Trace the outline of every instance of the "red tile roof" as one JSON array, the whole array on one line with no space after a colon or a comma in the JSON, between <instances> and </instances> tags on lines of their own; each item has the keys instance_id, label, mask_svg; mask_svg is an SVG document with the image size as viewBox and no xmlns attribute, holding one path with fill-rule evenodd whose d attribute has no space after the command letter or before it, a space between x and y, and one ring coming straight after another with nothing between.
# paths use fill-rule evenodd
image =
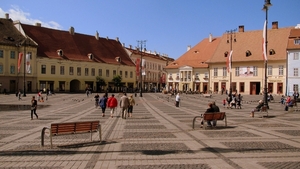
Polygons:
<instances>
[{"instance_id":1,"label":"red tile roof","mask_svg":"<svg viewBox=\"0 0 300 169\"><path fill-rule=\"evenodd\" d=\"M166 68L178 68L184 66L190 66L196 68L208 68L208 64L206 62L213 54L220 42L221 38L219 37L215 38L213 38L211 42L209 42L209 38L206 38L204 39L199 43L193 47L180 57L176 60L168 65Z\"/></svg>"},{"instance_id":2,"label":"red tile roof","mask_svg":"<svg viewBox=\"0 0 300 169\"><path fill-rule=\"evenodd\" d=\"M262 50L262 43L263 35L262 30L257 30L259 31L235 32L236 42L232 42L232 51L233 49L232 58L232 62L238 62L259 61L263 61ZM268 54L268 61L277 60L285 60L286 58L287 41L290 33L291 28L281 28L279 29L269 29L267 32L267 41L268 39L267 47L268 52L270 49L276 50L274 55L269 55L269 51ZM222 39L214 54L207 63L218 63L222 62L222 63L226 62L226 57L223 56L226 51L230 52L230 43L226 43L230 36L231 35L223 34ZM246 58L246 51L249 50L252 55Z\"/></svg>"},{"instance_id":3,"label":"red tile roof","mask_svg":"<svg viewBox=\"0 0 300 169\"><path fill-rule=\"evenodd\" d=\"M163 56L159 54L155 54L146 52L142 52L143 57L146 56L146 57L150 57L156 59L167 61L167 60L170 61L174 61L174 60L173 58L169 58L165 56ZM141 55L141 52L138 50L130 48L125 47L125 49L129 50L132 54L137 55Z\"/></svg>"},{"instance_id":4,"label":"red tile roof","mask_svg":"<svg viewBox=\"0 0 300 169\"><path fill-rule=\"evenodd\" d=\"M70 34L69 31L65 31L46 28L44 27L21 24L24 32L38 44L37 55L41 57L46 57L54 59L63 59L77 61L92 61L100 63L115 64L119 64L115 58L120 56L121 60L121 64L130 66L134 66L134 64L131 60L119 41L100 37L99 37L98 41L94 36L86 35L78 33ZM63 50L64 56L62 57L58 56L57 51L59 49ZM94 57L94 60L90 60L87 55L92 53Z\"/></svg>"},{"instance_id":5,"label":"red tile roof","mask_svg":"<svg viewBox=\"0 0 300 169\"><path fill-rule=\"evenodd\" d=\"M300 49L300 45L298 44L296 45L294 41L296 40L294 39L296 39L300 40L300 29L292 29L289 36L288 44L287 49Z\"/></svg>"}]
</instances>

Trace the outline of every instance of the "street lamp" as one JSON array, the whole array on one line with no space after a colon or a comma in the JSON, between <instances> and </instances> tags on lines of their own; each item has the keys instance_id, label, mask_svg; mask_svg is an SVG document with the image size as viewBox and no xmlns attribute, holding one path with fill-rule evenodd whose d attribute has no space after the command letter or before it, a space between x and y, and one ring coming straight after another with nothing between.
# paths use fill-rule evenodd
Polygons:
<instances>
[{"instance_id":1,"label":"street lamp","mask_svg":"<svg viewBox=\"0 0 300 169\"><path fill-rule=\"evenodd\" d=\"M26 51L26 47L27 37L24 42L25 43L24 46L24 66L23 71L24 69L24 74L23 81L24 79L23 86L23 97L26 97L26 58L27 56Z\"/></svg>"},{"instance_id":2,"label":"street lamp","mask_svg":"<svg viewBox=\"0 0 300 169\"><path fill-rule=\"evenodd\" d=\"M146 51L146 40L139 40L141 41L136 41L138 42L138 46L140 46L140 52L141 56L140 63L140 97L143 97L142 92L142 87L143 89L142 82L142 75L143 71L142 73L143 69L142 71L143 66L144 66L142 62L143 55L142 51L143 53L142 49L143 51L143 45L144 47L144 51Z\"/></svg>"},{"instance_id":3,"label":"street lamp","mask_svg":"<svg viewBox=\"0 0 300 169\"><path fill-rule=\"evenodd\" d=\"M237 29L233 29L225 32L227 33L227 43L230 43L230 52L229 56L228 56L228 52L225 53L226 57L230 57L229 58L229 62L228 64L230 65L229 70L230 68L230 73L229 71L230 75L229 84L230 86L229 93L228 97L229 96L231 100L232 96L231 98L232 94L232 69L231 71L232 67L232 42L236 42L236 38L235 33ZM228 37L229 34L230 37ZM233 36L234 34L234 38Z\"/></svg>"},{"instance_id":4,"label":"street lamp","mask_svg":"<svg viewBox=\"0 0 300 169\"><path fill-rule=\"evenodd\" d=\"M264 99L263 97L264 103L264 108L265 110L270 107L268 107L267 92L268 94L267 89L267 77L268 79L267 74L267 51L266 53L267 49L267 42L268 44L267 37L267 33L268 17L268 10L270 6L272 6L271 2L269 1L271 0L265 0L265 3L262 10L264 10L266 14L266 18L264 28L265 32L264 33L265 38L264 40L265 44L264 42L265 49L264 50L264 55L266 55L264 61L264 70L265 68L264 77L265 75L264 82Z\"/></svg>"}]
</instances>

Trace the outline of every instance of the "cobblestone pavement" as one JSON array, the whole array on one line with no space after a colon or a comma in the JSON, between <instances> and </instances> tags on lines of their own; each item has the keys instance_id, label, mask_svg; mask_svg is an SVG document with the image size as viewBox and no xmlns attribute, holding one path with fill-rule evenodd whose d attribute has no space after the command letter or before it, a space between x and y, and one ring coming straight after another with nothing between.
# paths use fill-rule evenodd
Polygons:
<instances>
[{"instance_id":1,"label":"cobblestone pavement","mask_svg":"<svg viewBox=\"0 0 300 169\"><path fill-rule=\"evenodd\" d=\"M109 109L106 110L106 116L102 117L101 110L94 107L93 96L88 97L84 94L57 94L49 97L47 101L38 103L38 111L39 119L31 120L29 104L32 94L28 94L20 101L13 95L0 95L0 169L48 169L52 168L59 169L163 169L205 169L226 168L231 169L250 168L263 169L300 168L300 111L296 108L290 111L284 111L284 106L279 103L280 96L275 96L275 102L269 103L270 107L268 117L263 114L256 113L253 119L249 115L251 110L255 107L262 96L244 96L242 109L228 109L223 107L222 102L226 95L214 95L210 98L204 98L197 94L192 95L181 95L180 107L174 107L175 98L159 93L143 93L143 97L135 97L136 103L132 118L121 119L119 107L114 118L110 118ZM45 146L41 148L41 132L43 127L49 127L51 123L75 121L87 121L89 120L100 120L102 127L102 142L99 142L99 133L92 133L93 141L90 141L90 134L80 134L59 136L53 137L53 149L50 149L50 140L46 133L45 140ZM220 109L227 114L228 127L224 126L224 121L218 121L216 128L204 130L200 126L200 121L196 121L195 129L192 129L192 121L194 117L206 111L207 103L215 100Z\"/></svg>"}]
</instances>

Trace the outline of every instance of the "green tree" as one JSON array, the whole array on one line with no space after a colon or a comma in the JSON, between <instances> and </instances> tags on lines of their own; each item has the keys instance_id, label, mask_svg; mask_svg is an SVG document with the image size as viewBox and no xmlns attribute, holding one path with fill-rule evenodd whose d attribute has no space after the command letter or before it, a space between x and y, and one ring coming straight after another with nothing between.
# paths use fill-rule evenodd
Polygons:
<instances>
[{"instance_id":1,"label":"green tree","mask_svg":"<svg viewBox=\"0 0 300 169\"><path fill-rule=\"evenodd\" d=\"M120 75L117 75L113 77L112 81L113 81L115 86L117 87L118 90L118 92L121 86L122 78Z\"/></svg>"},{"instance_id":2,"label":"green tree","mask_svg":"<svg viewBox=\"0 0 300 169\"><path fill-rule=\"evenodd\" d=\"M100 89L100 93L102 88L102 87L107 85L105 81L102 77L98 76L96 77L97 87L97 92L99 88Z\"/></svg>"}]
</instances>

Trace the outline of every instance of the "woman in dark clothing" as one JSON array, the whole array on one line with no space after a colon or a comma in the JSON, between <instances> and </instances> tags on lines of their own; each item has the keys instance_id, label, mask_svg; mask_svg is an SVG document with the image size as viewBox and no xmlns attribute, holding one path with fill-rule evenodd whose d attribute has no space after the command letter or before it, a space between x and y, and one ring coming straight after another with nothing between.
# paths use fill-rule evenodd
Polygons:
<instances>
[{"instance_id":1,"label":"woman in dark clothing","mask_svg":"<svg viewBox=\"0 0 300 169\"><path fill-rule=\"evenodd\" d=\"M37 119L38 119L38 115L36 114L37 104L37 100L35 100L35 96L33 96L31 102L31 120L33 120L33 115L34 113Z\"/></svg>"},{"instance_id":2,"label":"woman in dark clothing","mask_svg":"<svg viewBox=\"0 0 300 169\"><path fill-rule=\"evenodd\" d=\"M208 107L205 113L214 113L215 111L213 108L213 103L209 103L208 106ZM211 121L207 121L207 126L210 127L212 126ZM201 128L203 124L203 121L201 121Z\"/></svg>"},{"instance_id":3,"label":"woman in dark clothing","mask_svg":"<svg viewBox=\"0 0 300 169\"><path fill-rule=\"evenodd\" d=\"M106 109L107 99L106 94L102 95L104 96L99 100L99 106L101 107L102 111L102 117L106 116L105 115L105 111Z\"/></svg>"}]
</instances>

